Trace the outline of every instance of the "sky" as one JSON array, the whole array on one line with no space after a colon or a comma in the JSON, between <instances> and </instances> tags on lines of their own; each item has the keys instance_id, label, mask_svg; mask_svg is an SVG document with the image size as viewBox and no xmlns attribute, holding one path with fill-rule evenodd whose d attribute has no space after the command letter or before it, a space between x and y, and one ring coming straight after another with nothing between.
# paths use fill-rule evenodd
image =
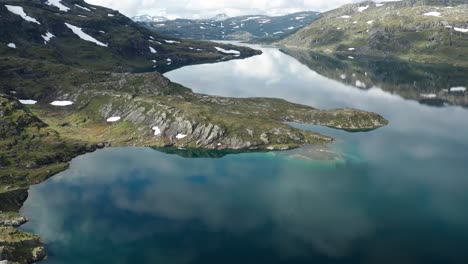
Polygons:
<instances>
[{"instance_id":1,"label":"sky","mask_svg":"<svg viewBox=\"0 0 468 264\"><path fill-rule=\"evenodd\" d=\"M302 11L326 11L340 6L344 4L359 2L363 0L86 0L88 3L107 7L118 10L122 13L128 16L132 16L148 14L154 16L163 16L170 19L181 18L209 18L221 13L231 16L263 14L276 15Z\"/></svg>"}]
</instances>

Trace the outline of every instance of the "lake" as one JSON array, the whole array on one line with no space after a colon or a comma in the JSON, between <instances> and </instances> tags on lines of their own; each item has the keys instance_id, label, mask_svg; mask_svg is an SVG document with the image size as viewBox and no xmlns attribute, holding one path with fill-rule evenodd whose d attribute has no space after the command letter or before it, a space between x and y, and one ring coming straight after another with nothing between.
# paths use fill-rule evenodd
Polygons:
<instances>
[{"instance_id":1,"label":"lake","mask_svg":"<svg viewBox=\"0 0 468 264\"><path fill-rule=\"evenodd\" d=\"M379 62L364 58L324 58L266 47L254 46L262 49L263 54L249 59L186 67L164 74L170 79L191 88L196 92L214 95L240 97L277 97L320 108L351 107L379 113L391 122L388 126L371 132L352 133L315 126L290 124L334 136L337 142L327 147L310 147L285 152L232 154L219 152L180 150L161 150L146 148L109 148L76 158L69 169L30 189L30 195L21 212L31 220L23 229L39 234L47 245L49 257L44 263L50 264L67 263L256 263L468 263L468 129L468 114L466 94L451 91L452 87L467 86L467 69L425 68L391 61Z\"/></svg>"}]
</instances>

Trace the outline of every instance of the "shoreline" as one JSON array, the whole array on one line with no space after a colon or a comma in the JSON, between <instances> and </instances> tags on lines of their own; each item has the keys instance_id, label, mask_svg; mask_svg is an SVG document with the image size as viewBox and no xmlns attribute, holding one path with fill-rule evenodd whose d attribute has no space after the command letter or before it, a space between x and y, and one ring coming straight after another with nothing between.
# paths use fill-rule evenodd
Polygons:
<instances>
[{"instance_id":1,"label":"shoreline","mask_svg":"<svg viewBox=\"0 0 468 264\"><path fill-rule=\"evenodd\" d=\"M37 72L45 71L55 79L37 77L32 83L16 73L3 80L13 85L10 89L16 96L0 95L0 116L5 125L0 131L0 145L6 149L0 156L0 217L7 219L0 226L0 260L5 259L19 263L30 263L42 260L46 257L45 247L39 237L6 225L10 223L20 226L26 221L18 213L26 198L29 187L42 182L67 169L72 159L105 147L152 147L166 150L183 148L198 151L229 151L242 153L247 151L277 151L293 149L306 145L325 145L334 141L331 137L289 126L285 122L312 124L351 130L376 129L388 124L387 120L377 114L353 109L337 109L321 110L308 106L291 103L282 99L264 98L233 98L198 94L180 84L174 83L157 72L145 73L125 73L97 72L30 60L11 58L3 61L6 67L28 67ZM17 100L18 96L36 99L41 102L36 105L24 106ZM59 100L72 103L67 106L51 106L47 102ZM44 95L39 98L27 95L36 93ZM80 81L65 86L75 79ZM118 122L110 122L105 120L114 119Z\"/></svg>"}]
</instances>

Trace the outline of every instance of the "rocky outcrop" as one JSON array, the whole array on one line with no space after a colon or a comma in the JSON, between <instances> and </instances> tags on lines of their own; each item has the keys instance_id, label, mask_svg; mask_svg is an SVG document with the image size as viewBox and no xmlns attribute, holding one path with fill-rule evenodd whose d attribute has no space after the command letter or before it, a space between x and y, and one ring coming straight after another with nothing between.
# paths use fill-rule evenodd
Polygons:
<instances>
[{"instance_id":1,"label":"rocky outcrop","mask_svg":"<svg viewBox=\"0 0 468 264\"><path fill-rule=\"evenodd\" d=\"M37 262L43 260L46 256L46 252L44 247L38 236L20 231L12 227L4 227L0 226L0 261L7 260L16 263L32 263Z\"/></svg>"},{"instance_id":2,"label":"rocky outcrop","mask_svg":"<svg viewBox=\"0 0 468 264\"><path fill-rule=\"evenodd\" d=\"M7 226L14 227L18 227L28 222L28 219L24 217L19 215L11 216L4 214L1 211L0 213L0 226Z\"/></svg>"}]
</instances>

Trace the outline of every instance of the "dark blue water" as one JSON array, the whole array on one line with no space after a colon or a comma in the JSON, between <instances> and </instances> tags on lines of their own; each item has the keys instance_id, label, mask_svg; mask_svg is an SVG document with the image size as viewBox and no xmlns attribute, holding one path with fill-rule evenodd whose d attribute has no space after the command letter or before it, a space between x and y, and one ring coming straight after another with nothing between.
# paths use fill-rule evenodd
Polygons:
<instances>
[{"instance_id":1,"label":"dark blue water","mask_svg":"<svg viewBox=\"0 0 468 264\"><path fill-rule=\"evenodd\" d=\"M188 67L166 74L170 78L203 93L243 97L257 96L280 97L293 101L323 108L353 107L382 113L390 122L389 126L367 133L351 133L313 126L293 125L331 135L338 139L332 146L310 148L278 153L257 153L235 154L169 150L163 152L146 148L122 148L108 149L79 157L72 162L70 169L31 189L30 196L21 212L32 220L24 228L40 235L46 243L50 254L46 264L73 263L294 263L468 263L468 110L458 106L433 107L375 87L369 90L363 90L323 76L277 50L265 48L263 55L245 60Z\"/></svg>"}]
</instances>

